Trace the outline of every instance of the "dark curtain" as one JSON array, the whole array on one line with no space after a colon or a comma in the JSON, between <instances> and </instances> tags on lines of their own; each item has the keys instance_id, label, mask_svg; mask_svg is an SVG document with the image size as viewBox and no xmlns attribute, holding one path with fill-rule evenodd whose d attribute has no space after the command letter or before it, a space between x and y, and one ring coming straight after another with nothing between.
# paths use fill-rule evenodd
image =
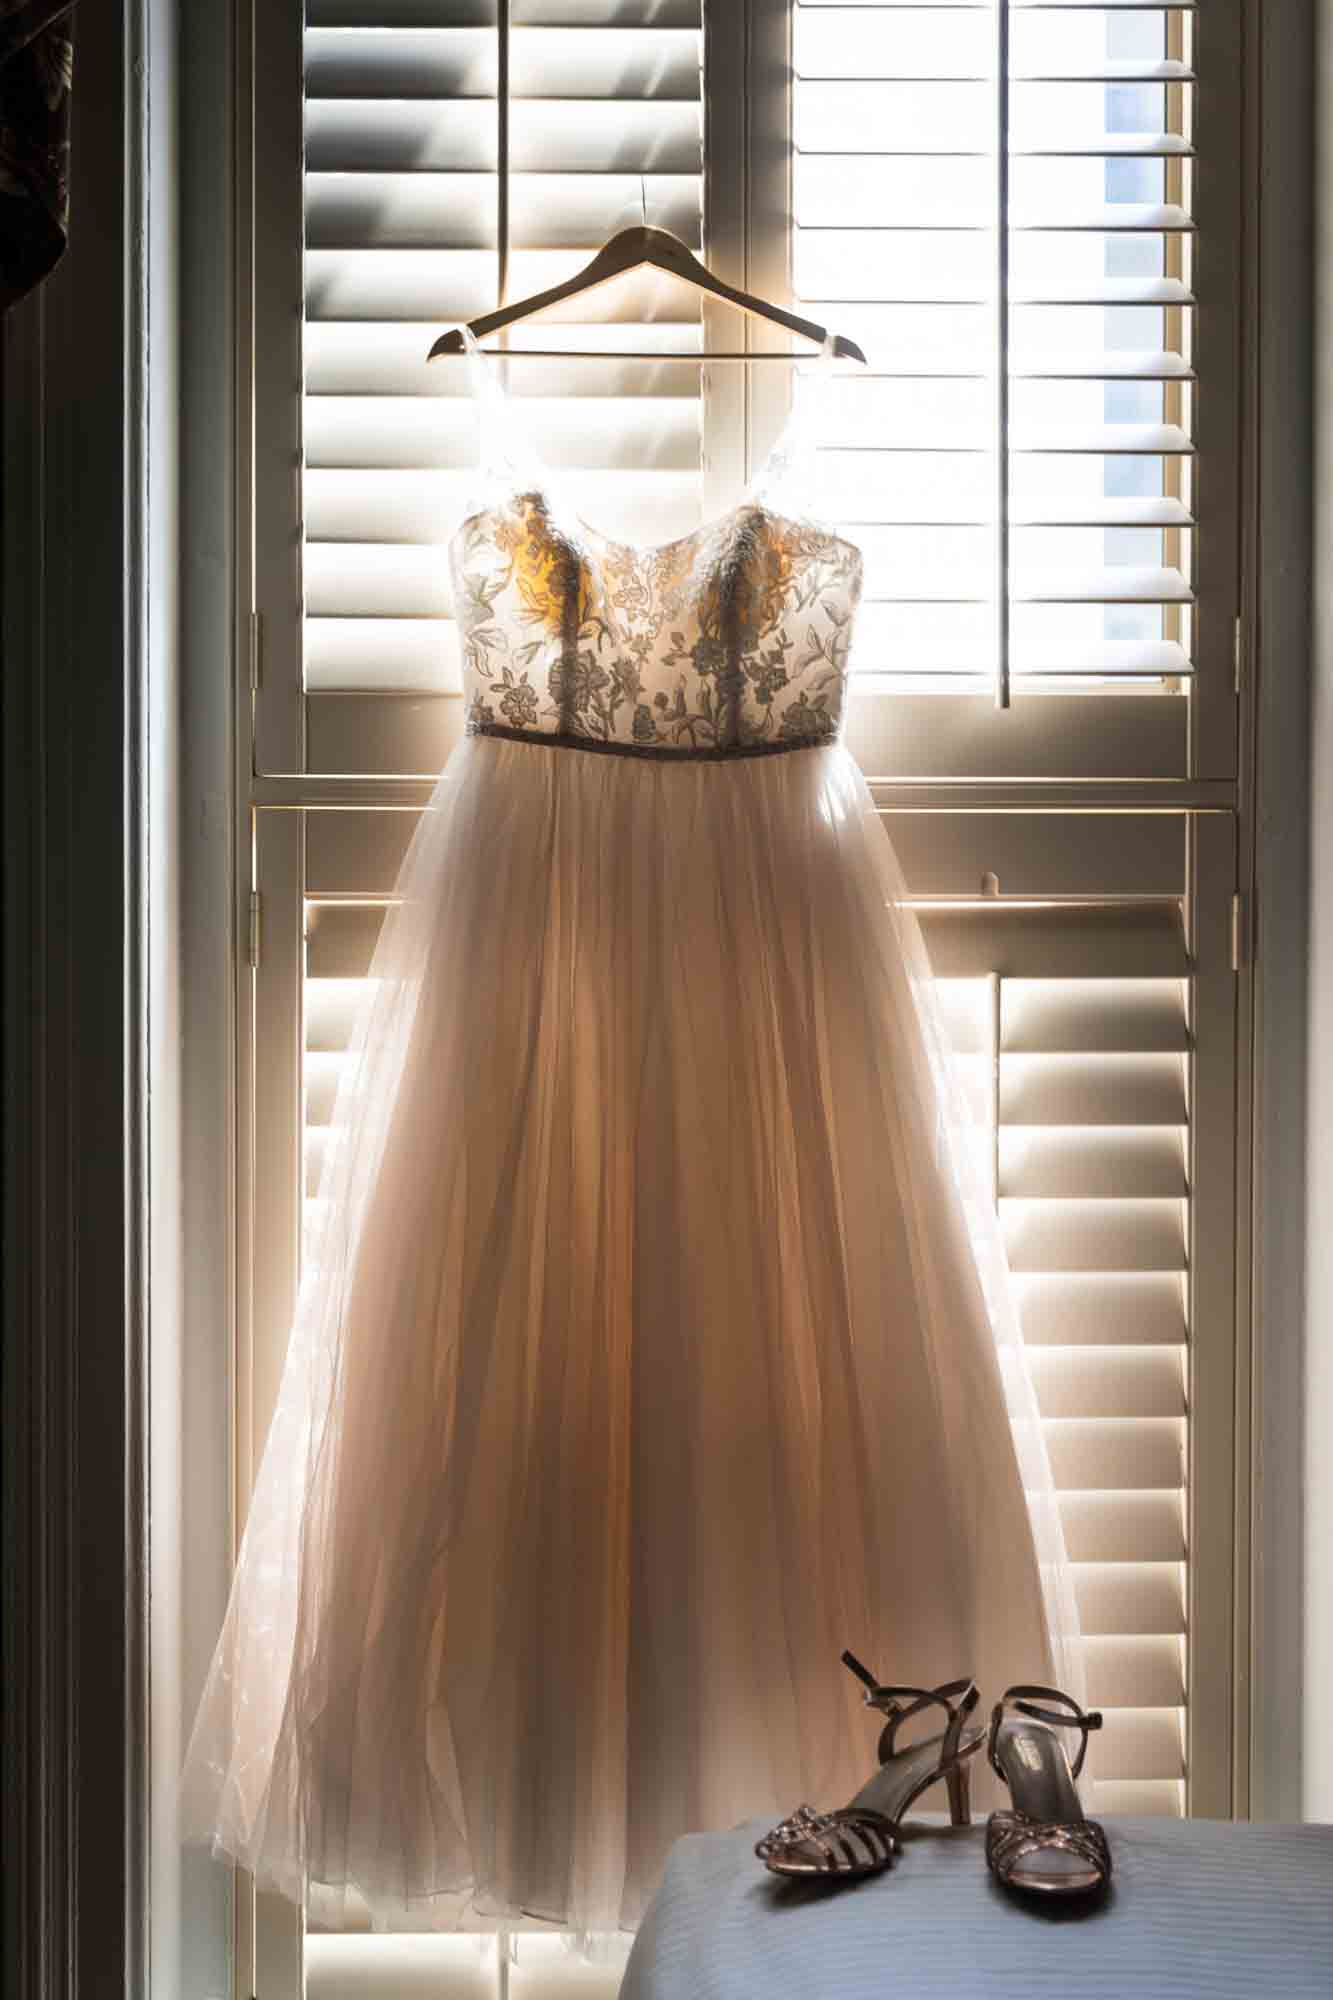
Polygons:
<instances>
[{"instance_id":1,"label":"dark curtain","mask_svg":"<svg viewBox=\"0 0 1333 2000\"><path fill-rule=\"evenodd\" d=\"M48 274L64 249L68 230L68 169L73 29L73 0L0 0L0 311L21 298Z\"/></svg>"}]
</instances>

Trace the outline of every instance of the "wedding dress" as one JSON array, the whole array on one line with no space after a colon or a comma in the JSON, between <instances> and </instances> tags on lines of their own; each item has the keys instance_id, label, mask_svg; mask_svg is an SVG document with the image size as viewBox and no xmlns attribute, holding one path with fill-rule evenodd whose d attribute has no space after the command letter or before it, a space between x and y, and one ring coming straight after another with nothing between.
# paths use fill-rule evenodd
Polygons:
<instances>
[{"instance_id":1,"label":"wedding dress","mask_svg":"<svg viewBox=\"0 0 1333 2000\"><path fill-rule=\"evenodd\" d=\"M971 1672L985 1689L1073 1676L1074 1614L1050 1483L990 1198L970 1182L923 950L885 830L840 735L861 554L810 515L799 416L741 504L661 547L620 544L580 520L521 439L512 406L475 347L483 444L477 496L451 547L468 726L423 812L372 967L321 1189L327 1216L308 1264L226 1616L186 1762L186 1824L290 1897L355 1891L387 1927L470 1925L525 1913L584 1930L633 1925L678 1834L847 1798L866 1778L874 1737L838 1655L849 1644L886 1679L927 1684Z\"/></svg>"}]
</instances>

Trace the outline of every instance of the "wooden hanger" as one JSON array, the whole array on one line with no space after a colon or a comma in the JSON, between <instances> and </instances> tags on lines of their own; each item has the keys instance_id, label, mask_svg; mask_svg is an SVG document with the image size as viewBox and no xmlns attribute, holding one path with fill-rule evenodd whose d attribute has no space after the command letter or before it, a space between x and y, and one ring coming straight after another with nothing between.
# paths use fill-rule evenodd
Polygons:
<instances>
[{"instance_id":1,"label":"wooden hanger","mask_svg":"<svg viewBox=\"0 0 1333 2000\"><path fill-rule=\"evenodd\" d=\"M812 341L836 359L852 359L864 365L867 359L857 343L730 285L712 275L677 236L657 226L635 225L616 232L581 271L561 284L478 317L468 327L475 340L584 293L647 263L742 311ZM702 361L799 360L799 354L735 352L670 355L633 352L613 357L604 350L522 350L505 350L508 359L518 352L549 358L611 358ZM436 339L426 359L465 351L463 333L456 327Z\"/></svg>"}]
</instances>

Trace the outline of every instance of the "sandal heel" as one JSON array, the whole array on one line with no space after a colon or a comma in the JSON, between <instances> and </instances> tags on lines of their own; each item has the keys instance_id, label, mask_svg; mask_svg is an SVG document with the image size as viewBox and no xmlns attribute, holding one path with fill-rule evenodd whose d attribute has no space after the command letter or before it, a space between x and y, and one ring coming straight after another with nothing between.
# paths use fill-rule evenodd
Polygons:
<instances>
[{"instance_id":1,"label":"sandal heel","mask_svg":"<svg viewBox=\"0 0 1333 2000\"><path fill-rule=\"evenodd\" d=\"M945 1773L952 1826L958 1827L969 1826L971 1822L970 1781L969 1765L965 1762L960 1762Z\"/></svg>"}]
</instances>

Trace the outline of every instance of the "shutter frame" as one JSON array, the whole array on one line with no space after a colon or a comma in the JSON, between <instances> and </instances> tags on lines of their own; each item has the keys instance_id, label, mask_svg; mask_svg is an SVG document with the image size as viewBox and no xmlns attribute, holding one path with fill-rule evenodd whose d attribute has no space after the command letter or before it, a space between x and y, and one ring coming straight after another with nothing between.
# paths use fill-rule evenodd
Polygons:
<instances>
[{"instance_id":1,"label":"shutter frame","mask_svg":"<svg viewBox=\"0 0 1333 2000\"><path fill-rule=\"evenodd\" d=\"M1226 748L1227 728L1234 734L1235 704L1214 740L1194 706L1184 741L1172 730L1139 766L1131 755L1103 760L1091 780L1060 753L1061 731L1070 741L1079 716L1047 708L1048 696L1026 701L1025 725L1048 716L1037 753L984 718L969 716L967 697L931 697L937 721L933 726L923 698L908 731L909 747L944 742L960 755L915 766L895 737L895 716L910 716L913 697L874 697L868 689L855 697L880 802L971 815L980 804L998 814L1042 800L1074 810L1080 822L1086 806L1132 806L1152 814L1169 804L1202 830L1192 853L1189 942L1202 938L1203 907L1215 908L1222 878L1235 867L1236 792ZM1233 1567L1238 1539L1243 1549L1244 1460L1248 1419L1242 1349L1235 1338L1245 1270L1245 1241L1236 1223L1236 1184L1228 1182L1227 1157L1237 1166L1234 1129L1229 1147L1196 1143L1196 1221L1190 1244L1191 1284L1203 1279L1210 1295L1208 1340L1194 1355L1190 1431L1191 1548L1206 1551L1206 1563L1191 1567L1189 1612L1196 1634L1188 1675L1190 1798L1195 1810L1223 1811L1244 1798L1244 1667L1248 1601ZM282 643L266 631L264 682L252 707L249 689L239 693L238 730L243 806L239 852L253 854L264 898L264 964L244 981L238 1077L242 1191L240 1237L242 1374L238 1384L238 1412L243 1422L247 1406L246 1341L272 1338L249 1308L252 1274L259 1303L275 1296L275 1266L294 1256L293 1246L268 1242L257 1262L249 1253L255 1189L252 1149L270 1155L272 1120L295 1120L289 1093L258 1087L276 1059L280 1074L290 1074L294 1013L300 1006L298 972L290 941L300 939L302 876L290 859L325 813L312 806L394 814L423 803L433 771L407 778L388 760L378 772L325 776L303 764L303 703L283 707L268 700L282 671ZM788 10L782 0L751 0L749 57L761 84L744 137L727 125L728 76L735 82L747 53L737 9L708 9L709 72L718 82L705 110L724 187L705 184L710 263L733 279L780 295L784 243L757 205L785 174L773 79L781 69ZM258 475L249 447L281 436L263 415L280 409L281 384L266 368L275 353L270 297L254 298L264 260L255 239L266 224L249 191L292 169L270 120L253 118L254 102L263 100L268 48L281 10L258 10L253 47L242 32L237 49L248 108L241 117L238 320L240 330L238 454L242 589L236 614L241 631L261 593L251 591L248 548L256 541L276 550L294 522L279 489ZM1065 1500L1066 1521L1085 1550L1092 1595L1111 1603L1117 1571L1126 1559L1160 1566L1164 1603L1176 1586L1185 1534L1163 1494L1125 1512L1121 1539L1110 1538L1078 1494ZM705 505L713 512L734 493L737 456L760 455L772 435L786 391L782 370L756 370L752 395L739 389L741 370L718 371L723 379L710 387L710 408L730 411L709 440L705 481L730 452L732 464ZM1222 1103L1243 1073L1235 1037L1237 979L1209 950L1199 957L1193 1075L1206 1075L1211 1135L1219 1137ZM1170 1689L1182 1642L1169 1633L1144 1643L1132 1633L1108 1633L1091 1642L1142 1708L1154 1706L1143 1691ZM288 1911L261 1897L258 1948L265 1989L281 1992L300 1951ZM1125 1778L1104 1782L1098 1801L1107 1810L1160 1810L1175 1781ZM1148 1273L1131 1304L1154 1344L1177 1346L1162 1274ZM1066 1280L1063 1304L1049 1285L1040 1346L1059 1349L1069 1325L1089 1327L1075 1279ZM1239 47L1240 0L1217 0L1215 19ZM1099 756L1099 739L1116 718L1084 706L1087 744ZM280 563L275 572L283 589L299 603L300 579ZM1236 1661L1228 1685L1210 1679L1213 1657ZM1225 425L1211 434L1219 465L1229 472ZM1208 1262L1221 1231L1236 1257ZM1229 560L1225 533L1213 544L1219 563ZM1226 160L1226 173L1239 183L1240 161ZM1244 67L1238 61L1232 77L1217 80L1225 93ZM1201 1669L1199 1634L1205 1635L1210 1658ZM288 1056L274 1058L268 1044L287 1043ZM267 1207L273 1189L265 1175L260 1206ZM446 697L434 699L440 713L459 705ZM352 696L319 696L328 709ZM1207 748L1216 739L1224 745L1218 758ZM353 881L345 893L360 894L365 886Z\"/></svg>"}]
</instances>

